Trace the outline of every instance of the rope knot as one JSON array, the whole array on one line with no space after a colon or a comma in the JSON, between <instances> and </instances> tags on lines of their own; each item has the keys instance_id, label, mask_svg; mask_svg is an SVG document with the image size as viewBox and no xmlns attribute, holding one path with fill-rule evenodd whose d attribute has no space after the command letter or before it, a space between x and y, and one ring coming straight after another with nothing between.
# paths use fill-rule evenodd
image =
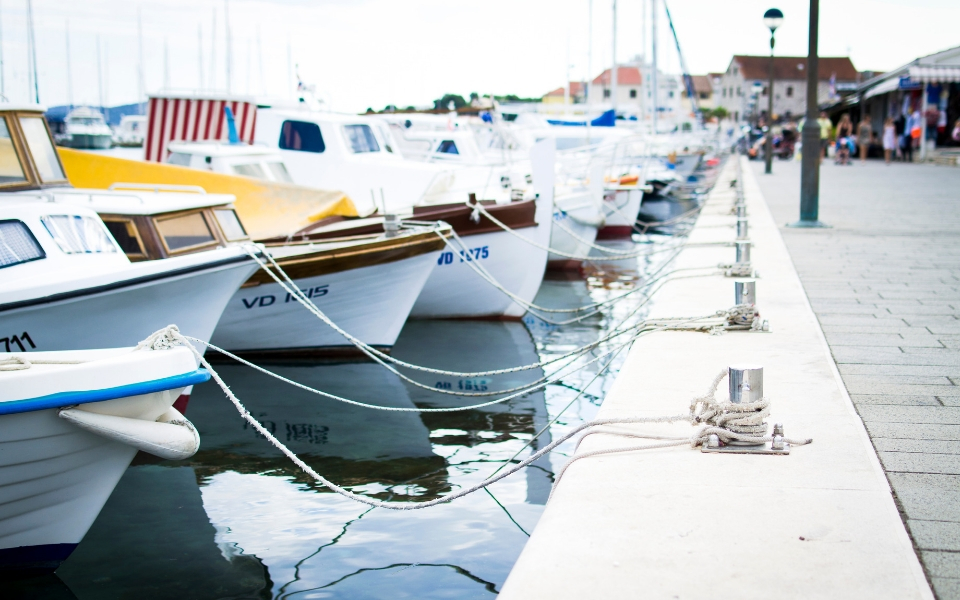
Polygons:
<instances>
[{"instance_id":1,"label":"rope knot","mask_svg":"<svg viewBox=\"0 0 960 600\"><path fill-rule=\"evenodd\" d=\"M26 357L14 356L0 359L0 371L10 371L23 370L31 368L32 364Z\"/></svg>"},{"instance_id":2,"label":"rope knot","mask_svg":"<svg viewBox=\"0 0 960 600\"><path fill-rule=\"evenodd\" d=\"M185 340L176 325L167 325L169 326L155 332L142 341L136 346L135 350L147 349L148 350L164 350L183 345Z\"/></svg>"}]
</instances>

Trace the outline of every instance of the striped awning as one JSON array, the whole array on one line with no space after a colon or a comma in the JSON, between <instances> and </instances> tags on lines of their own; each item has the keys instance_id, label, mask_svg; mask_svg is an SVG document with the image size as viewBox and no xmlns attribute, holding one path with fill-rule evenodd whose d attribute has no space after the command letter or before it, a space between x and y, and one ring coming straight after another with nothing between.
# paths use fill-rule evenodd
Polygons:
<instances>
[{"instance_id":1,"label":"striped awning","mask_svg":"<svg viewBox=\"0 0 960 600\"><path fill-rule=\"evenodd\" d=\"M911 66L909 69L909 76L911 80L922 82L960 82L960 66Z\"/></svg>"},{"instance_id":2,"label":"striped awning","mask_svg":"<svg viewBox=\"0 0 960 600\"><path fill-rule=\"evenodd\" d=\"M149 98L147 117L148 128L145 143L145 161L163 162L167 155L167 144L172 141L228 140L228 134L224 106L229 106L234 114L238 135L241 141L248 143L253 142L256 113L256 104L246 100L241 100L163 96Z\"/></svg>"}]
</instances>

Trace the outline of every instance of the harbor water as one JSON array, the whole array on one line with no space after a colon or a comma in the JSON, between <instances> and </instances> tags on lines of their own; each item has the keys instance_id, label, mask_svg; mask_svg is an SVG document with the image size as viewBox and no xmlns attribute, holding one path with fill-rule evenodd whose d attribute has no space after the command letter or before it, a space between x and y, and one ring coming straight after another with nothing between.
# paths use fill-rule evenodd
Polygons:
<instances>
[{"instance_id":1,"label":"harbor water","mask_svg":"<svg viewBox=\"0 0 960 600\"><path fill-rule=\"evenodd\" d=\"M201 450L187 461L160 461L141 453L126 473L80 546L53 576L19 584L27 596L59 598L484 598L496 595L542 513L556 471L574 451L573 442L563 444L530 467L488 488L453 502L424 510L395 511L363 505L328 491L308 477L248 425L212 381L195 388L186 413L201 434ZM377 411L345 404L299 389L235 363L217 362L214 366L254 416L320 474L356 493L391 502L425 501L473 485L512 461L522 460L560 434L594 417L627 352L598 357L614 347L606 343L577 360L586 366L541 390L508 402L474 410L432 413ZM561 355L598 339L639 305L641 294L635 294L580 322L558 326L529 315L522 321L408 321L392 352L395 357L409 362L452 371L480 371L529 364ZM266 363L280 375L330 393L381 406L435 408L473 404L487 399L444 395L409 384L371 361ZM656 253L645 259L588 264L580 274L548 275L535 302L541 306L570 308L601 301L642 285L670 253ZM407 374L434 389L483 392L529 384L545 375L540 368L512 374L480 378L456 378L413 372ZM672 238L652 234L635 243L610 243L622 249L663 247ZM304 327L326 327L305 313Z\"/></svg>"}]
</instances>

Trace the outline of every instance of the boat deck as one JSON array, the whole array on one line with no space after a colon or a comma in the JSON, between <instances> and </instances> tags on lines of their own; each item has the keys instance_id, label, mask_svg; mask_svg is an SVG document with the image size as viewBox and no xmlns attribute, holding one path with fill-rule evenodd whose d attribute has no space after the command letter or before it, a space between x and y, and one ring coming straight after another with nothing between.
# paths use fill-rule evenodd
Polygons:
<instances>
[{"instance_id":1,"label":"boat deck","mask_svg":"<svg viewBox=\"0 0 960 600\"><path fill-rule=\"evenodd\" d=\"M501 598L770 598L929 598L933 597L865 427L847 393L777 226L768 209L750 166L743 167L755 267L763 277L757 281L758 308L773 332L729 332L715 336L693 332L660 332L638 340L598 414L599 418L685 414L691 398L702 395L720 370L734 363L763 365L765 394L772 402L771 422L783 422L787 437L815 439L812 445L793 448L789 456L705 454L686 446L587 458L568 469L503 589ZM705 315L733 305L733 280L715 275L676 280L655 295L652 317ZM691 234L691 241L732 241L735 235L730 208L734 198L728 182L735 166L731 160ZM684 249L676 267L710 266L734 261L732 247L704 246ZM581 451L635 445L638 440L595 434L581 443ZM693 435L690 424L635 428L675 435Z\"/></svg>"}]
</instances>

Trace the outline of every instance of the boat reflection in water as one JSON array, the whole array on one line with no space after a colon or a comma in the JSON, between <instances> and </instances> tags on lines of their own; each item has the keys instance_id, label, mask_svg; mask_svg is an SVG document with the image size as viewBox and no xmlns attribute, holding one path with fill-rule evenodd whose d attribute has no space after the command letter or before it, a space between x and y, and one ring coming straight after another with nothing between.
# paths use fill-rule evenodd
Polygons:
<instances>
[{"instance_id":1,"label":"boat reflection in water","mask_svg":"<svg viewBox=\"0 0 960 600\"><path fill-rule=\"evenodd\" d=\"M403 512L370 508L329 492L311 480L244 422L214 383L196 386L187 414L203 439L200 451L186 463L163 462L130 468L87 537L58 573L79 598L114 598L149 589L151 598L276 597L394 598L400 589L417 598L493 596L497 593L542 512L553 479L553 467L574 449L568 442L531 467L482 491L431 509ZM355 492L393 502L428 500L478 483L519 452L520 460L531 453L524 445L590 383L598 364L565 378L563 382L514 400L474 410L438 413L384 412L353 406L311 394L234 363L214 365L252 414L319 473ZM598 339L609 319L598 315L580 324L557 327L541 322L408 321L392 352L402 360L447 370L478 371L535 363ZM418 389L374 363L313 364L290 362L264 365L287 378L355 400L385 406L435 408L473 404L489 400L437 394L432 389L468 392L501 390L527 384L544 376L541 369L484 377L449 377L404 370L432 390ZM608 374L596 382L531 446L541 448L555 436L594 416L604 389L615 377ZM579 306L611 292L579 279L547 281L537 301L548 306Z\"/></svg>"}]
</instances>

